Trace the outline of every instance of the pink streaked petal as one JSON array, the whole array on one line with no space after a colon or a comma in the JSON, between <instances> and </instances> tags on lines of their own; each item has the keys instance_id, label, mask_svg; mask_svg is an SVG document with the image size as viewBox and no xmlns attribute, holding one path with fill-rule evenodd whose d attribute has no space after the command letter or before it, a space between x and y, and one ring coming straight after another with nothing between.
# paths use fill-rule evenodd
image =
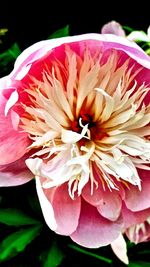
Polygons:
<instances>
[{"instance_id":1,"label":"pink streaked petal","mask_svg":"<svg viewBox=\"0 0 150 267\"><path fill-rule=\"evenodd\" d=\"M122 211L122 215L124 223L124 227L125 229L135 224L138 224L144 222L150 215L150 208L148 209L143 210L135 212L133 212L130 210L124 205L123 204Z\"/></svg>"},{"instance_id":2,"label":"pink streaked petal","mask_svg":"<svg viewBox=\"0 0 150 267\"><path fill-rule=\"evenodd\" d=\"M11 163L17 160L23 156L26 152L26 148L29 146L30 142L27 134L18 130L14 130L14 120L12 124L12 115L10 111L7 116L4 115L4 111L6 103L6 100L1 94L0 99L0 115L1 113L0 120L0 126L1 124L0 131L0 165L3 165Z\"/></svg>"},{"instance_id":3,"label":"pink streaked petal","mask_svg":"<svg viewBox=\"0 0 150 267\"><path fill-rule=\"evenodd\" d=\"M75 198L77 199L72 200L68 193L68 186L67 184L63 184L56 189L54 194L52 198L52 203L51 201L54 210L54 214L57 225L57 227L56 232L62 235L71 235L76 229L78 225L78 222L80 214L81 205L81 201L80 197ZM47 188L45 191L48 190Z\"/></svg>"},{"instance_id":4,"label":"pink streaked petal","mask_svg":"<svg viewBox=\"0 0 150 267\"><path fill-rule=\"evenodd\" d=\"M106 24L102 27L101 32L103 34L114 34L118 36L122 36L125 37L125 32L122 27L119 23L115 21L112 21Z\"/></svg>"},{"instance_id":5,"label":"pink streaked petal","mask_svg":"<svg viewBox=\"0 0 150 267\"><path fill-rule=\"evenodd\" d=\"M121 36L117 36L112 34L85 34L81 35L48 40L39 42L31 46L25 50L21 54L17 59L15 65L14 69L10 75L8 76L12 79L16 79L19 74L23 69L27 69L30 73L30 70L29 65L31 65L40 58L41 58L47 55L51 55L48 52L52 51L52 49L62 45L63 44L69 44L73 43L73 47L77 47L77 50L83 52L83 49L85 49L85 45L89 44L88 45L91 51L95 51L97 47L101 48L104 51L108 49L118 49L123 51L126 53L142 65L150 69L150 60L149 58L139 46L133 42L131 42L125 38ZM21 73L21 80L24 77ZM27 74L26 70L24 73ZM79 42L78 44L76 43Z\"/></svg>"},{"instance_id":6,"label":"pink streaked petal","mask_svg":"<svg viewBox=\"0 0 150 267\"><path fill-rule=\"evenodd\" d=\"M128 209L132 210L133 211L138 211L149 208L150 206L150 197L149 199L150 186L149 171L145 170L143 170L139 169L139 176L142 182L141 183L142 188L141 191L135 186L131 185L129 191L127 188L126 192L125 203Z\"/></svg>"},{"instance_id":7,"label":"pink streaked petal","mask_svg":"<svg viewBox=\"0 0 150 267\"><path fill-rule=\"evenodd\" d=\"M14 162L7 165L0 166L0 187L15 186L20 185L26 183L32 179L34 178L33 175L28 169L25 164L25 158L22 158Z\"/></svg>"},{"instance_id":8,"label":"pink streaked petal","mask_svg":"<svg viewBox=\"0 0 150 267\"><path fill-rule=\"evenodd\" d=\"M113 241L118 237L122 228L122 222L119 220L115 222L112 222L102 217L98 212L96 208L90 205L83 200L82 202L81 209L81 213L79 221L79 224L76 231L71 235L72 240L79 244L79 245L90 248L96 248L110 244Z\"/></svg>"},{"instance_id":9,"label":"pink streaked petal","mask_svg":"<svg viewBox=\"0 0 150 267\"><path fill-rule=\"evenodd\" d=\"M123 262L126 264L129 264L129 260L127 254L127 245L124 238L122 234L120 234L118 238L111 243L111 247L116 256Z\"/></svg>"}]
</instances>

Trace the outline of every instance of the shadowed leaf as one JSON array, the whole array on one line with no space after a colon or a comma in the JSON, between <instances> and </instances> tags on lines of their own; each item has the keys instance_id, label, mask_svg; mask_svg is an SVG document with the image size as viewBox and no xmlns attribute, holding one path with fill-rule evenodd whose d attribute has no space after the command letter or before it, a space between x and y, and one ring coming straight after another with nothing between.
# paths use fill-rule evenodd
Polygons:
<instances>
[{"instance_id":1,"label":"shadowed leaf","mask_svg":"<svg viewBox=\"0 0 150 267\"><path fill-rule=\"evenodd\" d=\"M16 209L12 209L8 208L9 209L0 209L0 223L1 223L12 226L13 226L30 225L39 223L38 221L32 218L25 214L21 211Z\"/></svg>"},{"instance_id":2,"label":"shadowed leaf","mask_svg":"<svg viewBox=\"0 0 150 267\"><path fill-rule=\"evenodd\" d=\"M26 247L27 245L31 243L40 232L40 226L35 226L35 227L24 229L22 229L10 235L3 240L0 244L0 262L7 260L15 256L19 253L23 251Z\"/></svg>"},{"instance_id":3,"label":"shadowed leaf","mask_svg":"<svg viewBox=\"0 0 150 267\"><path fill-rule=\"evenodd\" d=\"M48 35L48 39L58 38L63 37L69 36L69 25L66 25L65 27L58 30L53 33L49 36Z\"/></svg>"},{"instance_id":4,"label":"shadowed leaf","mask_svg":"<svg viewBox=\"0 0 150 267\"><path fill-rule=\"evenodd\" d=\"M60 265L64 257L64 255L62 251L58 248L56 241L54 241L49 251L48 252L47 256L44 262L44 265L41 267L56 267Z\"/></svg>"},{"instance_id":5,"label":"shadowed leaf","mask_svg":"<svg viewBox=\"0 0 150 267\"><path fill-rule=\"evenodd\" d=\"M150 265L150 263L149 262L139 261L137 262L132 262L127 266L130 267L149 267Z\"/></svg>"},{"instance_id":6,"label":"shadowed leaf","mask_svg":"<svg viewBox=\"0 0 150 267\"><path fill-rule=\"evenodd\" d=\"M5 66L12 61L16 61L15 60L21 52L21 51L17 43L14 43L9 49L0 54L0 66Z\"/></svg>"}]
</instances>

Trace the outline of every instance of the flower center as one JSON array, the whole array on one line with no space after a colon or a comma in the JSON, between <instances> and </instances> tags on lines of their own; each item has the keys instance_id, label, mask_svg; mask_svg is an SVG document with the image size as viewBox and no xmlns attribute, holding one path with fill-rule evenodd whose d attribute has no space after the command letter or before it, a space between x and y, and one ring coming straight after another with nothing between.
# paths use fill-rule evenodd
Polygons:
<instances>
[{"instance_id":1,"label":"flower center","mask_svg":"<svg viewBox=\"0 0 150 267\"><path fill-rule=\"evenodd\" d=\"M96 126L96 124L97 123L93 122L92 117L88 114L81 114L79 118L76 120L71 122L71 127L72 131L74 131L78 133L81 133L82 129L81 124L82 121L82 125L85 126L87 124L88 124L88 128L91 129L91 128Z\"/></svg>"},{"instance_id":2,"label":"flower center","mask_svg":"<svg viewBox=\"0 0 150 267\"><path fill-rule=\"evenodd\" d=\"M107 137L109 136L105 129L104 129L100 127L100 123L97 121L98 122L93 121L93 119L91 115L82 111L80 113L80 117L78 119L71 122L71 130L78 133L81 133L84 126L88 124L89 136L87 135L90 139L90 140L97 141L95 140L100 140L105 137ZM83 137L81 141L80 139L80 145L86 143L84 142L88 140L85 140Z\"/></svg>"}]
</instances>

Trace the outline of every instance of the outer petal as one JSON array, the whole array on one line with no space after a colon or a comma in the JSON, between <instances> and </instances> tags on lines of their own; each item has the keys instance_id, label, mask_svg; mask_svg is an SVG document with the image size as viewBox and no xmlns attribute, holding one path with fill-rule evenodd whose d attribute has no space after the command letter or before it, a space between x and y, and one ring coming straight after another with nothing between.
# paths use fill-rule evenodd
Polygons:
<instances>
[{"instance_id":1,"label":"outer petal","mask_svg":"<svg viewBox=\"0 0 150 267\"><path fill-rule=\"evenodd\" d=\"M110 34L85 34L81 35L48 40L39 42L28 48L17 58L14 69L10 75L8 76L12 79L20 80L21 79L30 71L30 66L31 68L32 63L45 56L56 47L57 47L63 44L73 43L80 42L79 46L81 47L79 48L81 52L85 47L85 43L88 42L88 44L94 52L97 47L102 47L103 51L104 51L110 48L118 49L123 51L126 53L142 65L147 68L150 69L150 60L148 56L144 52L136 43L130 41L123 37L117 36Z\"/></svg>"},{"instance_id":2,"label":"outer petal","mask_svg":"<svg viewBox=\"0 0 150 267\"><path fill-rule=\"evenodd\" d=\"M79 220L79 224L76 231L71 235L72 240L79 244L80 245L90 248L97 248L101 246L105 246L109 244L116 239L121 231L122 225L121 221L118 220L117 222L112 222L102 217L98 212L96 208L90 205L84 201L82 201L81 212L80 218Z\"/></svg>"},{"instance_id":3,"label":"outer petal","mask_svg":"<svg viewBox=\"0 0 150 267\"><path fill-rule=\"evenodd\" d=\"M45 220L50 228L59 234L65 235L69 235L76 230L78 224L78 220L80 215L80 197L74 200L71 199L68 193L68 188L67 184L64 184L59 187L57 187L46 189L42 189L40 183L37 178L37 190L41 206ZM51 221L51 216L52 218L52 224Z\"/></svg>"},{"instance_id":4,"label":"outer petal","mask_svg":"<svg viewBox=\"0 0 150 267\"><path fill-rule=\"evenodd\" d=\"M111 243L111 247L115 254L120 260L126 264L129 264L129 262L127 254L127 246L125 240L122 235L121 233L118 238Z\"/></svg>"},{"instance_id":5,"label":"outer petal","mask_svg":"<svg viewBox=\"0 0 150 267\"><path fill-rule=\"evenodd\" d=\"M56 220L57 226L56 232L63 235L69 235L73 233L76 229L78 225L79 216L80 216L81 201L80 197L75 198L77 199L72 200L68 193L68 187L67 183L57 188L53 196L52 203L52 204L54 211L54 215Z\"/></svg>"},{"instance_id":6,"label":"outer petal","mask_svg":"<svg viewBox=\"0 0 150 267\"><path fill-rule=\"evenodd\" d=\"M20 185L25 183L33 179L33 175L29 170L25 164L25 158L22 158L14 162L7 165L0 166L0 187L13 186Z\"/></svg>"},{"instance_id":7,"label":"outer petal","mask_svg":"<svg viewBox=\"0 0 150 267\"><path fill-rule=\"evenodd\" d=\"M26 149L29 144L29 140L27 134L14 129L13 124L14 118L12 122L12 118L10 110L7 116L4 115L4 111L6 103L6 99L1 95L0 96L0 165L3 165L8 164L14 162L19 159L26 153Z\"/></svg>"},{"instance_id":8,"label":"outer petal","mask_svg":"<svg viewBox=\"0 0 150 267\"><path fill-rule=\"evenodd\" d=\"M36 186L37 192L39 199L40 203L44 218L47 224L50 228L51 230L55 231L57 227L56 221L54 216L54 212L53 208L51 204L45 195L43 190L42 187L41 182L39 178L36 178Z\"/></svg>"},{"instance_id":9,"label":"outer petal","mask_svg":"<svg viewBox=\"0 0 150 267\"><path fill-rule=\"evenodd\" d=\"M136 187L131 185L130 188L130 190L127 190L126 193L125 201L127 208L133 211L138 211L149 208L150 206L150 199L149 194L150 190L150 186L149 171L143 170L139 170L139 175L141 179L142 183L142 187L141 191Z\"/></svg>"}]
</instances>

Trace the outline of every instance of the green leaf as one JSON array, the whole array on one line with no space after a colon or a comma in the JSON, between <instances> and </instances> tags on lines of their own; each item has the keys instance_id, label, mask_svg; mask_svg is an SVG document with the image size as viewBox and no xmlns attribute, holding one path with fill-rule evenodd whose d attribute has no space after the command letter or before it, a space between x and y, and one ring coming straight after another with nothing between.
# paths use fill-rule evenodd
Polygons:
<instances>
[{"instance_id":1,"label":"green leaf","mask_svg":"<svg viewBox=\"0 0 150 267\"><path fill-rule=\"evenodd\" d=\"M21 51L17 43L14 43L9 49L0 54L0 66L5 66L9 63L13 61L15 61L15 60L21 52Z\"/></svg>"},{"instance_id":2,"label":"green leaf","mask_svg":"<svg viewBox=\"0 0 150 267\"><path fill-rule=\"evenodd\" d=\"M101 256L86 250L74 245L70 244L68 246L73 249L81 253L91 256L100 260L106 262L110 264L112 263L112 260L108 258Z\"/></svg>"},{"instance_id":3,"label":"green leaf","mask_svg":"<svg viewBox=\"0 0 150 267\"><path fill-rule=\"evenodd\" d=\"M148 262L140 261L136 262L138 261L134 262L132 262L127 266L130 267L149 267L150 265L150 263Z\"/></svg>"},{"instance_id":4,"label":"green leaf","mask_svg":"<svg viewBox=\"0 0 150 267\"><path fill-rule=\"evenodd\" d=\"M8 50L9 54L12 55L12 56L15 60L21 52L21 51L17 43L14 43Z\"/></svg>"},{"instance_id":5,"label":"green leaf","mask_svg":"<svg viewBox=\"0 0 150 267\"><path fill-rule=\"evenodd\" d=\"M3 240L0 244L0 262L7 260L15 256L19 253L23 251L29 243L31 243L40 232L41 227L40 226L36 226L31 228L31 227L26 229L22 229L10 235Z\"/></svg>"},{"instance_id":6,"label":"green leaf","mask_svg":"<svg viewBox=\"0 0 150 267\"><path fill-rule=\"evenodd\" d=\"M130 33L130 32L134 31L134 29L128 26L125 25L121 27L123 28L123 29Z\"/></svg>"},{"instance_id":7,"label":"green leaf","mask_svg":"<svg viewBox=\"0 0 150 267\"><path fill-rule=\"evenodd\" d=\"M69 25L66 25L65 27L58 30L53 33L49 36L48 35L48 39L58 38L63 37L69 36Z\"/></svg>"},{"instance_id":8,"label":"green leaf","mask_svg":"<svg viewBox=\"0 0 150 267\"><path fill-rule=\"evenodd\" d=\"M146 54L149 55L150 55L150 49L149 47L146 51L145 49Z\"/></svg>"},{"instance_id":9,"label":"green leaf","mask_svg":"<svg viewBox=\"0 0 150 267\"><path fill-rule=\"evenodd\" d=\"M64 257L64 254L63 253L59 248L56 242L57 241L54 241L49 251L48 252L46 259L45 259L43 267L56 267L60 265Z\"/></svg>"},{"instance_id":10,"label":"green leaf","mask_svg":"<svg viewBox=\"0 0 150 267\"><path fill-rule=\"evenodd\" d=\"M23 213L22 211L15 209L7 208L9 209L0 209L0 223L2 223L10 226L14 226L29 225L36 224L38 223L39 225L39 221L36 220Z\"/></svg>"}]
</instances>

